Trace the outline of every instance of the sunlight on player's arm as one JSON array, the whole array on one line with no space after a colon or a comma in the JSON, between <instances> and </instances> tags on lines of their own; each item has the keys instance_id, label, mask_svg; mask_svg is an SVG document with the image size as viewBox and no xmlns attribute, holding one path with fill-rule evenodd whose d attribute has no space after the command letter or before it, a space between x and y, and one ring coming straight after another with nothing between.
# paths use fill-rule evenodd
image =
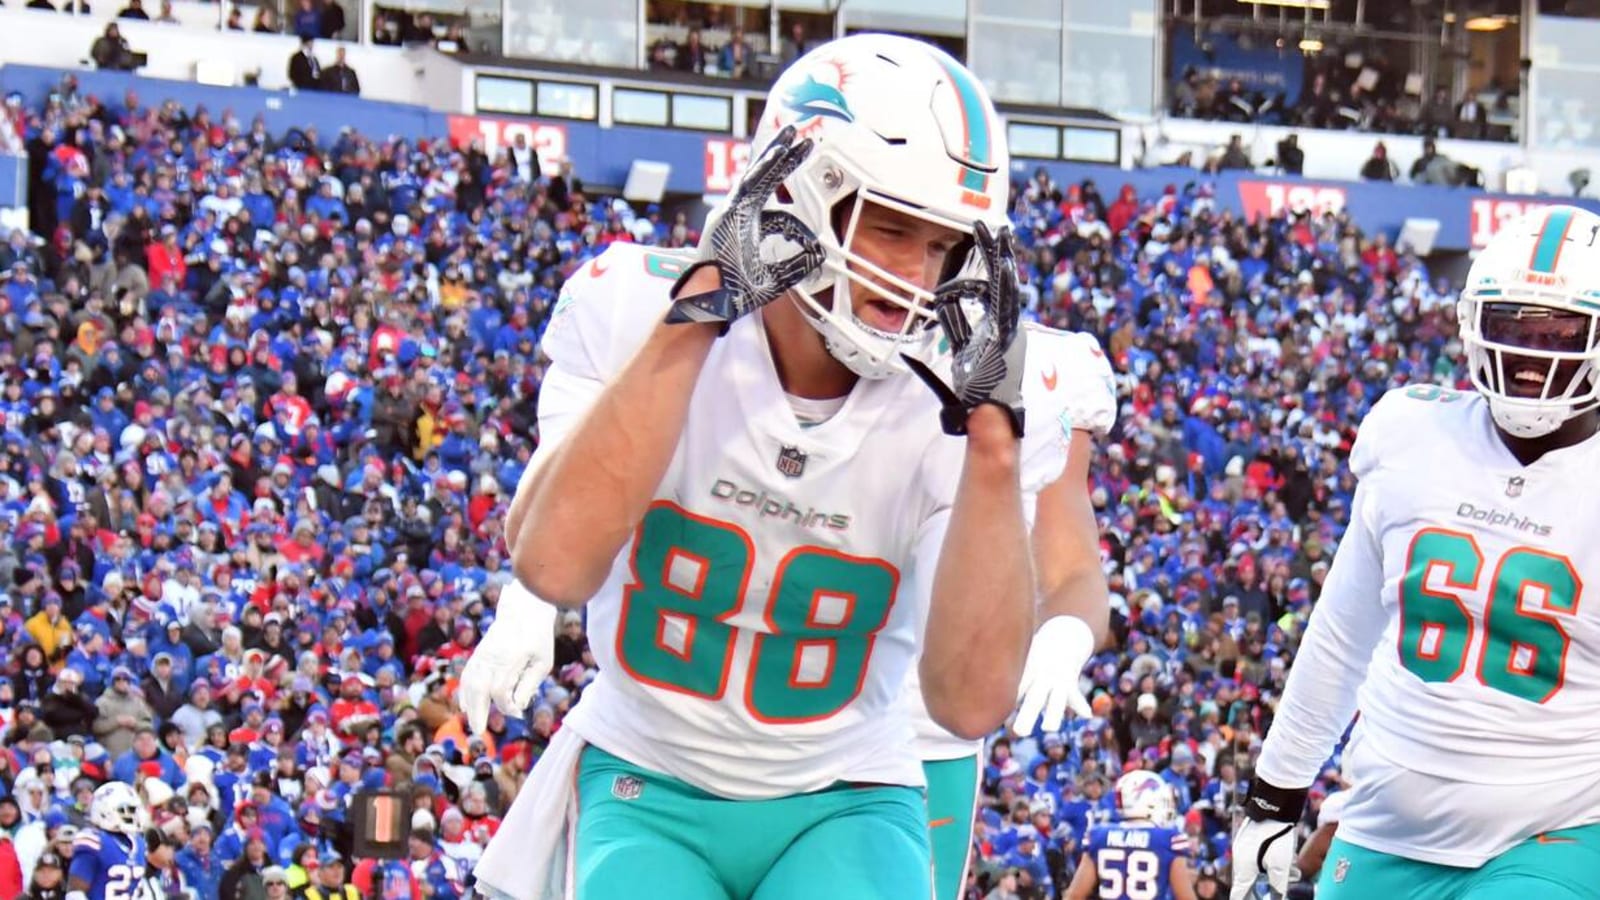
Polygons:
<instances>
[{"instance_id":1,"label":"sunlight on player's arm","mask_svg":"<svg viewBox=\"0 0 1600 900\"><path fill-rule=\"evenodd\" d=\"M557 606L580 607L603 584L616 557L643 516L672 459L684 426L693 389L718 332L713 325L674 326L659 324L616 378L605 388L552 455L521 481L506 523L514 574L534 593Z\"/></svg>"},{"instance_id":2,"label":"sunlight on player's arm","mask_svg":"<svg viewBox=\"0 0 1600 900\"><path fill-rule=\"evenodd\" d=\"M976 740L999 726L1012 710L1033 625L1034 584L1019 484L1019 447L1006 414L992 405L982 405L971 413L964 464L937 557L919 673L926 705L934 721L956 736ZM919 555L931 552L929 547L919 545Z\"/></svg>"},{"instance_id":3,"label":"sunlight on player's arm","mask_svg":"<svg viewBox=\"0 0 1600 900\"><path fill-rule=\"evenodd\" d=\"M1172 900L1196 900L1197 896L1194 887L1196 880L1195 874L1188 858L1181 856L1173 859L1170 866L1170 880Z\"/></svg>"},{"instance_id":4,"label":"sunlight on player's arm","mask_svg":"<svg viewBox=\"0 0 1600 900\"><path fill-rule=\"evenodd\" d=\"M1375 499L1365 487L1359 484L1352 505L1351 523L1339 545L1266 741L1257 771L1268 783L1284 788L1301 789L1313 781L1355 713L1358 690L1387 619L1382 605L1383 567L1380 547L1372 526Z\"/></svg>"},{"instance_id":5,"label":"sunlight on player's arm","mask_svg":"<svg viewBox=\"0 0 1600 900\"><path fill-rule=\"evenodd\" d=\"M1092 900L1099 885L1099 876L1092 855L1086 852L1080 855L1080 861L1073 878L1064 896L1064 900Z\"/></svg>"},{"instance_id":6,"label":"sunlight on player's arm","mask_svg":"<svg viewBox=\"0 0 1600 900\"><path fill-rule=\"evenodd\" d=\"M1088 431L1079 429L1072 431L1066 465L1058 478L1039 493L1032 535L1033 558L1040 599L1038 621L1042 623L1057 615L1072 615L1084 621L1093 632L1097 649L1105 643L1109 621L1108 591L1100 560L1099 531L1088 492L1088 472L1094 452L1094 436Z\"/></svg>"}]
</instances>

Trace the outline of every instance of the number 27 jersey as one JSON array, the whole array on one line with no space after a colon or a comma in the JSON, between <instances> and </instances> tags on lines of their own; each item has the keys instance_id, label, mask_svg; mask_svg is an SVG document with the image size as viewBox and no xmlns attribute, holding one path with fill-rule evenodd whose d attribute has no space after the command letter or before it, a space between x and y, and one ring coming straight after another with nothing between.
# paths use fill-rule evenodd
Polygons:
<instances>
[{"instance_id":1,"label":"number 27 jersey","mask_svg":"<svg viewBox=\"0 0 1600 900\"><path fill-rule=\"evenodd\" d=\"M81 879L89 885L87 892L88 900L132 900L136 886L143 880L146 862L143 836L126 836L91 827L78 834L73 840L73 852L68 871L69 879Z\"/></svg>"},{"instance_id":2,"label":"number 27 jersey","mask_svg":"<svg viewBox=\"0 0 1600 900\"><path fill-rule=\"evenodd\" d=\"M908 576L913 560L938 554L966 445L940 432L937 400L914 376L859 381L832 417L810 428L800 425L777 377L760 315L738 320L711 350L693 393L683 434L653 503L588 608L591 645L601 671L565 722L586 740L637 765L670 775L719 796L742 799L792 795L847 782L921 785L908 716L897 702L919 642L927 599ZM567 283L543 344L553 363L540 395L541 454L560 439L666 313L669 289L682 257L616 244ZM1023 446L1022 488L1029 493L1053 479L1065 463L1066 435L1048 403L1026 410L1033 438Z\"/></svg>"}]
</instances>

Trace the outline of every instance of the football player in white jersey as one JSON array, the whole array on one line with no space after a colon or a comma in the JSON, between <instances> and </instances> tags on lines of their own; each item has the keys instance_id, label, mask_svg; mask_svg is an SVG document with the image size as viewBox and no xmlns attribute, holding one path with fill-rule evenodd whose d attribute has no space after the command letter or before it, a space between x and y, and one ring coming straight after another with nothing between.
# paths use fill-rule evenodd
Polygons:
<instances>
[{"instance_id":1,"label":"football player in white jersey","mask_svg":"<svg viewBox=\"0 0 1600 900\"><path fill-rule=\"evenodd\" d=\"M1037 726L1047 733L1059 730L1067 710L1086 718L1090 711L1078 683L1083 667L1104 638L1108 625L1107 587L1101 566L1099 537L1087 488L1095 439L1105 437L1116 420L1116 390L1110 365L1094 336L1042 330L1037 332L1062 348L1050 356L1054 364L1041 374L1042 386L1061 393L1072 427L1066 471L1039 495L1030 529L1040 601L1039 624L1025 664L1021 701L1012 727L1018 735L1032 734ZM952 736L926 713L914 667L904 698L911 711L926 782L936 900L957 900L963 895L971 857L974 822L982 779L984 743Z\"/></svg>"},{"instance_id":2,"label":"football player in white jersey","mask_svg":"<svg viewBox=\"0 0 1600 900\"><path fill-rule=\"evenodd\" d=\"M1233 898L1246 897L1261 873L1281 893L1290 879L1294 825L1302 816L1307 790L1359 706L1361 714L1342 763L1353 786L1319 876L1317 900L1381 897L1467 900L1600 898L1600 614L1584 590L1600 583L1600 557L1592 551L1600 510L1582 488L1600 465L1600 246L1600 217L1571 206L1552 206L1503 229L1473 263L1457 309L1474 395L1425 385L1391 390L1363 422L1349 462L1359 481L1351 516L1257 766L1233 850Z\"/></svg>"},{"instance_id":3,"label":"football player in white jersey","mask_svg":"<svg viewBox=\"0 0 1600 900\"><path fill-rule=\"evenodd\" d=\"M802 57L774 86L753 140L753 164L688 255L616 245L568 281L543 341L551 362L540 393L541 451L520 484L506 527L516 575L533 593L563 607L589 604L589 634L601 670L558 734L584 743L571 774L553 770L554 742L529 784L575 779L565 888L589 900L639 896L674 900L927 897L931 891L926 814L910 719L898 698L915 659L930 714L949 731L972 740L1000 725L1013 706L1036 619L1027 525L1037 495L1063 474L1072 422L1053 386L1052 335L1019 328L1015 264L1006 222L1008 170L1003 131L987 95L969 71L940 51L909 39L857 34ZM544 890L518 877L517 808L538 791L524 790L476 871L490 892L532 898Z\"/></svg>"}]
</instances>

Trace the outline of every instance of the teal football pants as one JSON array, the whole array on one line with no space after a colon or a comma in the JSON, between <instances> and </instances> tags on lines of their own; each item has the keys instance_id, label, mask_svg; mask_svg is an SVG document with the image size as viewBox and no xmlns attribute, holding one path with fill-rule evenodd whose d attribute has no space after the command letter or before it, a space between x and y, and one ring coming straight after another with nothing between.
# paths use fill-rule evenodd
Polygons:
<instances>
[{"instance_id":1,"label":"teal football pants","mask_svg":"<svg viewBox=\"0 0 1600 900\"><path fill-rule=\"evenodd\" d=\"M926 804L920 791L910 787L841 785L813 793L767 800L743 801L717 797L668 776L640 768L593 746L583 752L578 775L579 809L575 842L575 872L578 900L796 900L919 900L930 896L931 887Z\"/></svg>"},{"instance_id":2,"label":"teal football pants","mask_svg":"<svg viewBox=\"0 0 1600 900\"><path fill-rule=\"evenodd\" d=\"M1417 861L1357 846L1335 838L1325 859L1316 888L1316 900L1366 900L1370 898L1407 898L1411 900L1600 900L1600 824L1550 832L1530 838L1474 870Z\"/></svg>"},{"instance_id":3,"label":"teal football pants","mask_svg":"<svg viewBox=\"0 0 1600 900\"><path fill-rule=\"evenodd\" d=\"M923 765L927 786L927 813L933 858L934 900L959 900L962 894L971 852L979 784L981 780L982 760L976 755L948 760L925 761Z\"/></svg>"}]
</instances>

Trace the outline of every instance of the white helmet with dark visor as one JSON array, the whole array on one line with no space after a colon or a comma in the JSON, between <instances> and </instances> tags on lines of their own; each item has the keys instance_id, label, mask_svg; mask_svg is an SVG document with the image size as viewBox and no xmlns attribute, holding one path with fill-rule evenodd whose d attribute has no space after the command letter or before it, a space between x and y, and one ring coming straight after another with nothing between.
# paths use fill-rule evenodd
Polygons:
<instances>
[{"instance_id":1,"label":"white helmet with dark visor","mask_svg":"<svg viewBox=\"0 0 1600 900\"><path fill-rule=\"evenodd\" d=\"M1521 439L1549 435L1570 418L1600 406L1600 254L1600 216L1572 206L1550 206L1503 227L1473 263L1458 305L1459 324L1471 380L1489 402L1494 421L1506 432Z\"/></svg>"}]
</instances>

